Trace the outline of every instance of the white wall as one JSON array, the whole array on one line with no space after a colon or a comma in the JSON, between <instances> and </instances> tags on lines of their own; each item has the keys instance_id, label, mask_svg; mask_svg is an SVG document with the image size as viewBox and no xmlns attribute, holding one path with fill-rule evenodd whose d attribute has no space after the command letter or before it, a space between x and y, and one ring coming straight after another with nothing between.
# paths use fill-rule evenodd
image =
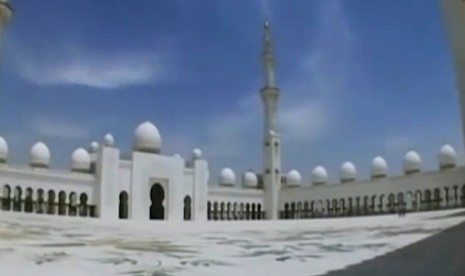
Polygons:
<instances>
[{"instance_id":1,"label":"white wall","mask_svg":"<svg viewBox=\"0 0 465 276\"><path fill-rule=\"evenodd\" d=\"M48 190L55 190L56 200L58 199L58 193L63 190L67 196L66 202L69 203L69 195L73 192L77 194L79 200L80 193L85 193L88 197L88 204L92 205L97 203L93 199L96 184L96 180L94 176L89 174L74 173L67 171L63 171L44 169L33 169L29 167L12 167L7 165L0 167L0 193L3 193L3 187L6 185L10 185L12 195L16 186L21 187L23 200L25 196L25 190L30 187L33 191L33 199L37 199L37 191L42 188L46 199Z\"/></svg>"},{"instance_id":2,"label":"white wall","mask_svg":"<svg viewBox=\"0 0 465 276\"><path fill-rule=\"evenodd\" d=\"M279 206L282 211L285 203L323 200L323 201L335 199L344 199L360 197L362 200L364 196L376 196L385 195L384 202L387 202L387 195L392 194L403 193L405 199L408 192L422 191L423 194L428 188L432 193L435 188L441 189L441 197L444 198L444 188L449 187L450 190L454 186L462 187L465 183L465 167L461 167L450 170L416 174L384 178L384 179L371 180L340 184L324 185L289 189L285 189L281 191Z\"/></svg>"}]
</instances>

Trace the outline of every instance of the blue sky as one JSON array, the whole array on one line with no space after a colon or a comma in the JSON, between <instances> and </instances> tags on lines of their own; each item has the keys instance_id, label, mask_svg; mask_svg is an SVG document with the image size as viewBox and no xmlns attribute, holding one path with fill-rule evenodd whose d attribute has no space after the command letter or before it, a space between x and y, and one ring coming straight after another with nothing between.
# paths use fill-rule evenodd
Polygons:
<instances>
[{"instance_id":1,"label":"blue sky","mask_svg":"<svg viewBox=\"0 0 465 276\"><path fill-rule=\"evenodd\" d=\"M328 170L333 181L338 178L340 165L347 160L355 162L361 178L367 178L370 162L377 154L386 158L392 174L399 174L403 155L410 149L418 151L422 157L426 171L436 169L437 152L444 142L451 143L459 153L462 161L463 147L452 63L440 16L437 0L386 1L382 0L338 0L291 1L265 0L140 1L44 0L40 1L12 1L16 14L5 35L0 70L0 132L9 142L11 162L26 163L30 146L39 139L47 143L51 149L53 167L68 168L70 154L76 147L87 146L93 140L101 141L106 132L112 133L123 151L130 151L133 131L139 123L149 120L156 124L163 137L163 152L169 154L179 153L187 158L194 147L200 147L210 162L212 181L216 180L219 170L226 165L233 168L238 174L248 169L261 170L261 149L262 111L258 91L262 84L259 60L262 22L266 16L270 19L277 62L277 82L282 91L279 116L283 148L283 170L298 169L307 181L314 166L323 164Z\"/></svg>"}]
</instances>

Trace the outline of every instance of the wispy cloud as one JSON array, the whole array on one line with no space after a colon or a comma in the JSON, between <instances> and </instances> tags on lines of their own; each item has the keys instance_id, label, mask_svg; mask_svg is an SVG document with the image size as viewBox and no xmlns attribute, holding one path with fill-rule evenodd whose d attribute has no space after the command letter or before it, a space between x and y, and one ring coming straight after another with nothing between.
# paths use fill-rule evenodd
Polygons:
<instances>
[{"instance_id":1,"label":"wispy cloud","mask_svg":"<svg viewBox=\"0 0 465 276\"><path fill-rule=\"evenodd\" d=\"M32 83L43 86L50 85L76 85L104 89L116 89L131 86L158 83L168 78L168 68L165 55L160 54L136 52L132 53L124 52L114 52L110 51L95 53L73 47L72 49L62 49L37 56L29 54L19 48L14 50L14 67L19 75L26 80Z\"/></svg>"},{"instance_id":2,"label":"wispy cloud","mask_svg":"<svg viewBox=\"0 0 465 276\"><path fill-rule=\"evenodd\" d=\"M300 153L309 149L315 140L325 136L337 126L336 115L338 105L337 96L343 93L349 72L350 52L352 45L353 36L341 5L337 0L324 2L321 8L318 29L316 33L312 34L316 39L311 40L314 44L308 46L308 52L303 58L298 72L292 76L281 76L283 93L280 101L278 115L281 135L285 145L297 144ZM260 158L263 112L257 89L250 93L248 97L239 101L236 110L218 117L210 122L205 150L208 154L212 154L217 161L212 168L214 172L219 170L218 164L236 164L237 170L260 164ZM292 159L295 166L307 168L305 155L300 154ZM327 16L331 16L331 20L327 20ZM289 148L285 151L289 154Z\"/></svg>"},{"instance_id":3,"label":"wispy cloud","mask_svg":"<svg viewBox=\"0 0 465 276\"><path fill-rule=\"evenodd\" d=\"M52 138L67 139L75 140L88 138L90 135L90 129L83 125L78 124L73 122L69 122L64 120L50 117L35 117L29 124L29 128L33 134L34 133L40 137Z\"/></svg>"}]
</instances>

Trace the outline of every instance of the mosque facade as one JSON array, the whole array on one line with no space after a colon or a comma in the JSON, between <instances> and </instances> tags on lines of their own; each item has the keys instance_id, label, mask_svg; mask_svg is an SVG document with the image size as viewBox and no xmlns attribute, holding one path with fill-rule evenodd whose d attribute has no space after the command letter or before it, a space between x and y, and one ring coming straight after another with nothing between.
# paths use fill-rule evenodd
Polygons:
<instances>
[{"instance_id":1,"label":"mosque facade","mask_svg":"<svg viewBox=\"0 0 465 276\"><path fill-rule=\"evenodd\" d=\"M382 157L375 157L371 164L371 177L368 181L358 179L356 166L348 160L341 165L339 183L328 183L328 173L324 167L318 166L311 172L312 180L308 187L303 185L301 175L297 170L281 171L281 143L277 121L280 90L277 85L275 75L275 62L272 44L270 24L266 21L263 28L263 44L261 56L263 84L259 92L263 107L264 116L262 144L263 166L259 172L246 171L239 176L230 168L221 169L219 180L211 181L208 164L200 149L193 149L191 157L185 159L178 155L167 155L162 153L162 137L157 127L149 121L141 123L134 131L132 148L129 154L118 147L112 134L105 135L100 143L92 142L89 147L76 149L70 156L71 165L69 171L50 168L51 150L42 140L31 146L28 166L12 165L8 160L8 142L0 136L0 212L21 212L55 216L76 216L112 220L126 219L139 221L152 220L180 221L185 220L203 221L212 220L267 220L390 214L403 210L410 212L465 207L465 167L457 167L457 154L452 146L445 144L438 151L438 170L430 172L422 172L422 158L416 151L408 151L403 158L403 176L388 176L388 165ZM465 115L465 47L463 28L456 27L465 25L465 3L461 0L441 0L455 61L463 122ZM0 37L13 12L7 0L0 0ZM209 186L216 181L218 185Z\"/></svg>"}]
</instances>

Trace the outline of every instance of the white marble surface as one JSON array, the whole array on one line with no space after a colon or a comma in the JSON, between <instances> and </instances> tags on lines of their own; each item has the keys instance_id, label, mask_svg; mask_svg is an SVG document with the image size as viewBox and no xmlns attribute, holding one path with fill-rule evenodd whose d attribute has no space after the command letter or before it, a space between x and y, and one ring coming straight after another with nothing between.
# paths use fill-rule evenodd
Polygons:
<instances>
[{"instance_id":1,"label":"white marble surface","mask_svg":"<svg viewBox=\"0 0 465 276\"><path fill-rule=\"evenodd\" d=\"M465 216L449 216L465 210L461 209L408 215L402 219L396 216L363 217L357 218L284 221L275 222L263 221L238 222L178 223L155 222L137 223L126 221L111 223L90 219L51 217L46 215L30 215L7 212L0 213L0 275L104 275L150 275L154 276L183 275L316 275L381 255L419 240L464 221Z\"/></svg>"}]
</instances>

